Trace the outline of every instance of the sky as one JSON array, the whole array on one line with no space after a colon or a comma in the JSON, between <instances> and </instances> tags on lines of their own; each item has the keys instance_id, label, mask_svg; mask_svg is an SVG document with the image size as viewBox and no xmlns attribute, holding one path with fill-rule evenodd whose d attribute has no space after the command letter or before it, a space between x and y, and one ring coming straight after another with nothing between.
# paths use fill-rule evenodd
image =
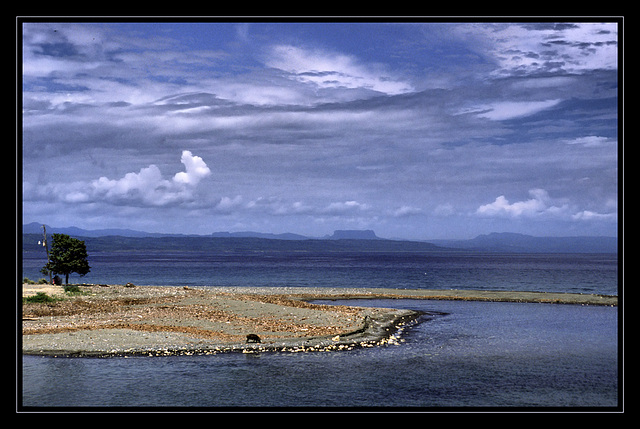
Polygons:
<instances>
[{"instance_id":1,"label":"sky","mask_svg":"<svg viewBox=\"0 0 640 429\"><path fill-rule=\"evenodd\" d=\"M620 54L617 22L361 22L40 22L19 21L22 60L21 153L23 221L90 229L127 228L152 232L204 234L220 231L290 232L321 237L338 229L373 229L379 237L410 239L469 238L493 232L514 232L539 236L618 235L618 58Z\"/></svg>"}]
</instances>

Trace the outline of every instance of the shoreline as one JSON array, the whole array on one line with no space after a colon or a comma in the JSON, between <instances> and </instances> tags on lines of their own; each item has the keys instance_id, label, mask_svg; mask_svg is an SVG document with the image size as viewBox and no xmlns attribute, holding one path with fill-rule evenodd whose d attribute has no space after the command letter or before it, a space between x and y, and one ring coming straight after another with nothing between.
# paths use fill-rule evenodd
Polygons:
<instances>
[{"instance_id":1,"label":"shoreline","mask_svg":"<svg viewBox=\"0 0 640 429\"><path fill-rule=\"evenodd\" d=\"M464 300L617 306L617 296L532 292L453 290L437 290L272 287L193 287L161 286L81 285L79 295L66 295L61 286L24 284L22 296L29 296L46 287L53 297L62 297L52 303L23 304L22 350L24 355L105 357L112 356L154 356L212 354L227 352L257 353L271 351L299 352L345 350L397 342L396 333L417 322L422 312L387 308L372 308L340 305L336 306L312 304L312 300L385 299ZM262 342L248 344L245 337L250 334L258 335Z\"/></svg>"},{"instance_id":2,"label":"shoreline","mask_svg":"<svg viewBox=\"0 0 640 429\"><path fill-rule=\"evenodd\" d=\"M485 301L500 302L543 303L550 303L576 305L595 305L618 306L618 296L614 295L550 292L478 290L446 289L405 289L383 288L335 288L313 287L238 287L202 287L214 291L222 291L234 293L275 295L286 295L299 300L308 301L319 299L408 299L447 300Z\"/></svg>"}]
</instances>

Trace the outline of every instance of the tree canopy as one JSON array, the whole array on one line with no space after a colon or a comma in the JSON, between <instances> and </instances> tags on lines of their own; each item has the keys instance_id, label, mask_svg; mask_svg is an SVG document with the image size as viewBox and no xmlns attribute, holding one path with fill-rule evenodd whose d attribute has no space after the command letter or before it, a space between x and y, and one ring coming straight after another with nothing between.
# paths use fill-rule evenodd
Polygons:
<instances>
[{"instance_id":1,"label":"tree canopy","mask_svg":"<svg viewBox=\"0 0 640 429\"><path fill-rule=\"evenodd\" d=\"M43 273L51 272L57 274L65 274L65 283L68 284L69 273L76 273L83 276L90 272L90 267L88 263L88 257L85 242L71 237L64 234L52 234L53 242L49 255L49 261L42 269Z\"/></svg>"}]
</instances>

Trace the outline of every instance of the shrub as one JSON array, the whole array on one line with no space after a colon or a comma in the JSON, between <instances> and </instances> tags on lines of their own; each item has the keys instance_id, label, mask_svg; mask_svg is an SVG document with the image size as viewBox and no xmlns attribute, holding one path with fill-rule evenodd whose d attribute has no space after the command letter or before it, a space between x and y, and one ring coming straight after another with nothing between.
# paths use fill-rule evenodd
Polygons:
<instances>
[{"instance_id":1,"label":"shrub","mask_svg":"<svg viewBox=\"0 0 640 429\"><path fill-rule=\"evenodd\" d=\"M76 294L81 294L82 292L77 285L73 285L71 286L69 285L65 285L64 288L65 293Z\"/></svg>"},{"instance_id":2,"label":"shrub","mask_svg":"<svg viewBox=\"0 0 640 429\"><path fill-rule=\"evenodd\" d=\"M35 296L25 297L23 298L23 302L32 303L46 303L53 302L56 300L52 297L51 297L45 293L41 292L37 292Z\"/></svg>"}]
</instances>

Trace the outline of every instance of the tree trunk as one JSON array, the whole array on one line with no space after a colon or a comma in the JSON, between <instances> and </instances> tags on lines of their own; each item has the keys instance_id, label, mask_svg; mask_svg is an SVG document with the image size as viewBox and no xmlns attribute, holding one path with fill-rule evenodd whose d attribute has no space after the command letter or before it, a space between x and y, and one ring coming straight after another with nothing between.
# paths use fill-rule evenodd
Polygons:
<instances>
[{"instance_id":1,"label":"tree trunk","mask_svg":"<svg viewBox=\"0 0 640 429\"><path fill-rule=\"evenodd\" d=\"M69 273L66 273L65 276L65 284L69 285L68 284L68 281Z\"/></svg>"}]
</instances>

